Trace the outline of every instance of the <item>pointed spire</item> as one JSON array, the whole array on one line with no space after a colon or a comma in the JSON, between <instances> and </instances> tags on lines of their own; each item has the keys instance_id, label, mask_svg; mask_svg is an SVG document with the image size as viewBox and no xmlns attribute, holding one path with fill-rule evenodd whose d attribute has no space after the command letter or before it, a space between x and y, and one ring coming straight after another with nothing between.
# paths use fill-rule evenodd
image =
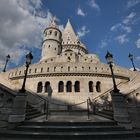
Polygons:
<instances>
[{"instance_id":1,"label":"pointed spire","mask_svg":"<svg viewBox=\"0 0 140 140\"><path fill-rule=\"evenodd\" d=\"M76 44L77 42L77 37L73 29L69 19L68 20L68 21L65 28L63 32L63 33L62 37L63 35L62 39L63 37L63 42L66 43L68 42L70 44Z\"/></svg>"}]
</instances>

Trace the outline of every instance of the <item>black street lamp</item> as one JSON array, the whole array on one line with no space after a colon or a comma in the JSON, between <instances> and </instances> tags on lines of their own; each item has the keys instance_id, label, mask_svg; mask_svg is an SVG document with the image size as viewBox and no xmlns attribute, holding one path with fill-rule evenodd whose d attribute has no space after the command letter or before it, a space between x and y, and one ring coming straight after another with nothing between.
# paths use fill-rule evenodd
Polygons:
<instances>
[{"instance_id":1,"label":"black street lamp","mask_svg":"<svg viewBox=\"0 0 140 140\"><path fill-rule=\"evenodd\" d=\"M3 72L7 72L6 71L7 64L10 59L10 55L8 54L6 57L6 62L4 67Z\"/></svg>"},{"instance_id":2,"label":"black street lamp","mask_svg":"<svg viewBox=\"0 0 140 140\"><path fill-rule=\"evenodd\" d=\"M133 55L129 53L129 55L128 56L132 63L133 69L133 71L137 71L134 64L133 59Z\"/></svg>"},{"instance_id":3,"label":"black street lamp","mask_svg":"<svg viewBox=\"0 0 140 140\"><path fill-rule=\"evenodd\" d=\"M108 51L105 57L109 65L111 71L113 83L114 87L113 91L116 93L118 93L120 91L117 87L115 80L115 78L113 70L113 64L112 66L113 60L113 55L110 53Z\"/></svg>"},{"instance_id":4,"label":"black street lamp","mask_svg":"<svg viewBox=\"0 0 140 140\"><path fill-rule=\"evenodd\" d=\"M26 55L26 67L24 79L22 87L19 91L22 93L24 93L26 91L25 88L26 79L29 66L31 63L32 58L33 60L33 56L31 52L30 53Z\"/></svg>"}]
</instances>

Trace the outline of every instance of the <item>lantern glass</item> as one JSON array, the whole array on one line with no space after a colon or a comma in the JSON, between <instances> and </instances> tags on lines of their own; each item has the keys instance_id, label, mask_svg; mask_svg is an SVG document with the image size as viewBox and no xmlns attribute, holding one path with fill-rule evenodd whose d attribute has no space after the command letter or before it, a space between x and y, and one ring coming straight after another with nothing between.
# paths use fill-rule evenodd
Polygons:
<instances>
[{"instance_id":1,"label":"lantern glass","mask_svg":"<svg viewBox=\"0 0 140 140\"><path fill-rule=\"evenodd\" d=\"M129 56L128 56L130 60L133 60L133 55L129 53Z\"/></svg>"},{"instance_id":2,"label":"lantern glass","mask_svg":"<svg viewBox=\"0 0 140 140\"><path fill-rule=\"evenodd\" d=\"M6 57L7 57L7 61L9 61L10 57L9 53Z\"/></svg>"},{"instance_id":3,"label":"lantern glass","mask_svg":"<svg viewBox=\"0 0 140 140\"><path fill-rule=\"evenodd\" d=\"M26 55L26 64L29 65L31 64L31 61L33 58L31 51L30 53Z\"/></svg>"},{"instance_id":4,"label":"lantern glass","mask_svg":"<svg viewBox=\"0 0 140 140\"><path fill-rule=\"evenodd\" d=\"M110 53L108 51L105 57L108 63L108 64L113 63L113 55Z\"/></svg>"}]
</instances>

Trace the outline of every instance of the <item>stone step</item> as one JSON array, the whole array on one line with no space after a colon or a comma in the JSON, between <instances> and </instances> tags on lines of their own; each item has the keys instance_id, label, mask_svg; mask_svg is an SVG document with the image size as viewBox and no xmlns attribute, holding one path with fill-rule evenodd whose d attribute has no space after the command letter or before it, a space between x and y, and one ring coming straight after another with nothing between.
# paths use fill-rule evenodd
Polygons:
<instances>
[{"instance_id":1,"label":"stone step","mask_svg":"<svg viewBox=\"0 0 140 140\"><path fill-rule=\"evenodd\" d=\"M116 126L117 125L115 121L109 121L97 122L87 121L83 122L85 121L81 122L72 122L62 121L56 122L58 121L48 122L38 122L30 121L26 121L22 123L22 125L27 126Z\"/></svg>"},{"instance_id":2,"label":"stone step","mask_svg":"<svg viewBox=\"0 0 140 140\"><path fill-rule=\"evenodd\" d=\"M104 110L104 109L101 111L99 111L105 114L112 115L114 114L114 112L109 110Z\"/></svg>"},{"instance_id":3,"label":"stone step","mask_svg":"<svg viewBox=\"0 0 140 140\"><path fill-rule=\"evenodd\" d=\"M44 113L39 112L39 111L28 104L26 107L26 120L29 120L40 116L44 114Z\"/></svg>"},{"instance_id":4,"label":"stone step","mask_svg":"<svg viewBox=\"0 0 140 140\"><path fill-rule=\"evenodd\" d=\"M34 132L79 132L77 133L82 132L100 132L115 131L125 131L125 128L118 126L20 126L15 130L20 131L25 131L29 132L27 131Z\"/></svg>"},{"instance_id":5,"label":"stone step","mask_svg":"<svg viewBox=\"0 0 140 140\"><path fill-rule=\"evenodd\" d=\"M30 115L39 114L40 112L36 110L34 111L33 109L32 111L26 112L26 116Z\"/></svg>"},{"instance_id":6,"label":"stone step","mask_svg":"<svg viewBox=\"0 0 140 140\"><path fill-rule=\"evenodd\" d=\"M30 115L26 115L26 120L28 120L41 116L45 114L43 113L39 113L41 112Z\"/></svg>"},{"instance_id":7,"label":"stone step","mask_svg":"<svg viewBox=\"0 0 140 140\"><path fill-rule=\"evenodd\" d=\"M127 137L132 138L130 137L134 138L135 136L135 134L131 131L116 131L100 132L73 132L75 131L71 132L33 132L27 131L29 132L23 131L18 131L18 132L14 130L0 130L0 138L4 138L8 137L13 138L30 138L28 137L34 138L39 140L43 138L48 139L46 140L51 139L63 140L65 139L72 140L76 139L75 140L79 139L82 140L87 139L85 140L90 139L95 139L93 138L100 139L117 138L129 138Z\"/></svg>"},{"instance_id":8,"label":"stone step","mask_svg":"<svg viewBox=\"0 0 140 140\"><path fill-rule=\"evenodd\" d=\"M26 112L36 111L38 109L32 108L26 108Z\"/></svg>"},{"instance_id":9,"label":"stone step","mask_svg":"<svg viewBox=\"0 0 140 140\"><path fill-rule=\"evenodd\" d=\"M96 112L96 114L105 118L109 119L114 120L114 117L111 115L106 114L100 111Z\"/></svg>"}]
</instances>

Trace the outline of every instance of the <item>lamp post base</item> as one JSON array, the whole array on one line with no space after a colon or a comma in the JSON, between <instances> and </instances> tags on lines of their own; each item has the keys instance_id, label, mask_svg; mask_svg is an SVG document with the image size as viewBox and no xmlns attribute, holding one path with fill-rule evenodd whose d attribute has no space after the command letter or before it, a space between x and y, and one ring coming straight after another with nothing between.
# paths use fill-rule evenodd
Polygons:
<instances>
[{"instance_id":1,"label":"lamp post base","mask_svg":"<svg viewBox=\"0 0 140 140\"><path fill-rule=\"evenodd\" d=\"M114 120L117 121L118 125L123 126L127 129L132 129L132 124L130 118L130 117L127 110L126 105L125 99L122 93L118 92L114 92L114 90L112 91L111 92L112 101L114 113Z\"/></svg>"},{"instance_id":2,"label":"lamp post base","mask_svg":"<svg viewBox=\"0 0 140 140\"><path fill-rule=\"evenodd\" d=\"M25 119L26 108L27 96L26 94L17 94L17 96L15 98L13 106L13 110L11 114L9 115L8 122L10 123L23 122Z\"/></svg>"},{"instance_id":3,"label":"lamp post base","mask_svg":"<svg viewBox=\"0 0 140 140\"><path fill-rule=\"evenodd\" d=\"M25 93L27 91L24 89L20 89L19 92L21 93Z\"/></svg>"}]
</instances>

